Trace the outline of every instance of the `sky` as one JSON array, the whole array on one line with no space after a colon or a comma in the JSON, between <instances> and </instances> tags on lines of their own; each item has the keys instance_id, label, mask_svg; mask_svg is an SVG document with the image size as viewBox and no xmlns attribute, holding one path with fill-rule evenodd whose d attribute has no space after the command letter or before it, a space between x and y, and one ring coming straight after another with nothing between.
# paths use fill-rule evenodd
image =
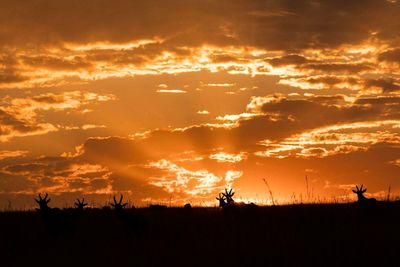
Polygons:
<instances>
[{"instance_id":1,"label":"sky","mask_svg":"<svg viewBox=\"0 0 400 267\"><path fill-rule=\"evenodd\" d=\"M51 206L71 206L75 198L85 196L91 206L105 206L114 194L123 194L132 205L143 206L153 203L180 205L187 203L198 205L218 205L215 196L225 188L234 188L237 201L271 204L270 188L277 203L353 201L355 196L350 189L357 184L365 184L368 197L386 198L389 188L393 198L400 194L400 22L400 2L393 0L297 0L168 0L131 1L127 0L58 0L2 0L0 4L0 209L33 207L35 194L48 192L52 198Z\"/></svg>"}]
</instances>

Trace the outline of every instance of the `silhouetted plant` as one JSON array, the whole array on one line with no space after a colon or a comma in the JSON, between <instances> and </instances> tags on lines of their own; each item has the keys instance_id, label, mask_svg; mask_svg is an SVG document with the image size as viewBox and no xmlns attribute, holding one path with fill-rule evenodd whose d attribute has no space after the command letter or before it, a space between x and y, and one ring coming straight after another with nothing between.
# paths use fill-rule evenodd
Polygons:
<instances>
[{"instance_id":1,"label":"silhouetted plant","mask_svg":"<svg viewBox=\"0 0 400 267\"><path fill-rule=\"evenodd\" d=\"M48 206L48 204L51 200L51 198L48 198L48 194L46 192L45 197L40 196L42 195L39 192L37 200L36 198L35 200L37 204L38 202L39 208L40 209L35 209L42 212L50 211L48 210L52 209Z\"/></svg>"},{"instance_id":2,"label":"silhouetted plant","mask_svg":"<svg viewBox=\"0 0 400 267\"><path fill-rule=\"evenodd\" d=\"M190 203L188 203L184 205L184 208L187 209L191 209L192 207Z\"/></svg>"},{"instance_id":3,"label":"silhouetted plant","mask_svg":"<svg viewBox=\"0 0 400 267\"><path fill-rule=\"evenodd\" d=\"M81 201L78 197L75 203L75 209L79 211L83 211L84 209L84 208L89 204L85 203L85 199L83 197Z\"/></svg>"},{"instance_id":4,"label":"silhouetted plant","mask_svg":"<svg viewBox=\"0 0 400 267\"><path fill-rule=\"evenodd\" d=\"M119 201L116 200L116 196L114 195L113 199L114 203L111 203L111 205L116 211L120 211L123 210L128 203L127 202L123 203L123 195L121 194Z\"/></svg>"},{"instance_id":5,"label":"silhouetted plant","mask_svg":"<svg viewBox=\"0 0 400 267\"><path fill-rule=\"evenodd\" d=\"M356 184L356 190L351 190L356 194L357 194L358 199L358 203L363 204L371 203L375 203L378 201L374 198L368 198L364 196L364 194L367 190L365 187L364 189L362 184L359 188Z\"/></svg>"}]
</instances>

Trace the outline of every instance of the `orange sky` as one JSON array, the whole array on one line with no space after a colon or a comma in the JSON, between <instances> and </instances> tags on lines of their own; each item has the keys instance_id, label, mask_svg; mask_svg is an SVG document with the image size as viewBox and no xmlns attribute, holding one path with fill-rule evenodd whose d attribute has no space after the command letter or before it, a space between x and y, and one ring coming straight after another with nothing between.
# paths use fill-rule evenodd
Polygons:
<instances>
[{"instance_id":1,"label":"orange sky","mask_svg":"<svg viewBox=\"0 0 400 267\"><path fill-rule=\"evenodd\" d=\"M241 200L269 203L268 190L262 179L266 179L279 203L311 199L325 201L353 199L350 187L363 182L371 195L383 198L390 184L393 196L400 195L400 15L400 3L394 0L270 1L187 0L95 1L10 0L0 2L0 209L7 207L10 200L14 208L33 207L33 194L46 191L53 196L53 205L65 206L84 194L92 205L104 205L113 193L123 193L135 204L162 203L216 205L215 195L225 187L233 187ZM307 194L305 175L309 181Z\"/></svg>"}]
</instances>

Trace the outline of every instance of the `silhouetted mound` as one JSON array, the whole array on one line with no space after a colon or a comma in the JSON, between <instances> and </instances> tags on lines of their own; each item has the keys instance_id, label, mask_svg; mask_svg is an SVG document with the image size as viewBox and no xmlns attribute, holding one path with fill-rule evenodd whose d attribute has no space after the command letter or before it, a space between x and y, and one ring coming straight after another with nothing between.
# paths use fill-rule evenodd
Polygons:
<instances>
[{"instance_id":1,"label":"silhouetted mound","mask_svg":"<svg viewBox=\"0 0 400 267\"><path fill-rule=\"evenodd\" d=\"M219 208L191 208L189 213L185 208L162 208L164 212L154 212L154 208L138 209L124 209L122 213L118 210L86 209L78 215L64 211L43 214L38 212L14 212L0 213L0 253L2 266L103 266L285 266L396 266L398 256L400 205L392 202L366 206L350 204L340 205L302 205L248 208L223 209Z\"/></svg>"}]
</instances>

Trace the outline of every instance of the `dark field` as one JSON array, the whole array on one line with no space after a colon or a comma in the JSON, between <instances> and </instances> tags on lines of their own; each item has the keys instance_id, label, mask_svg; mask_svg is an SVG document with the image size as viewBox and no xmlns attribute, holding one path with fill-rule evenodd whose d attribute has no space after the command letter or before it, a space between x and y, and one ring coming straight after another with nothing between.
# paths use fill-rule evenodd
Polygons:
<instances>
[{"instance_id":1,"label":"dark field","mask_svg":"<svg viewBox=\"0 0 400 267\"><path fill-rule=\"evenodd\" d=\"M81 214L65 211L44 216L36 212L10 212L0 213L0 266L97 266L292 266L399 266L400 245L400 204L382 204L367 206L359 206L355 204L331 205L299 205L222 210L215 208L195 208L191 209L171 208L160 210L139 209L127 210L120 214L113 211L89 210Z\"/></svg>"}]
</instances>

